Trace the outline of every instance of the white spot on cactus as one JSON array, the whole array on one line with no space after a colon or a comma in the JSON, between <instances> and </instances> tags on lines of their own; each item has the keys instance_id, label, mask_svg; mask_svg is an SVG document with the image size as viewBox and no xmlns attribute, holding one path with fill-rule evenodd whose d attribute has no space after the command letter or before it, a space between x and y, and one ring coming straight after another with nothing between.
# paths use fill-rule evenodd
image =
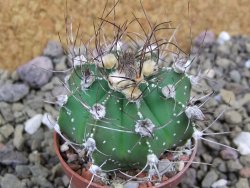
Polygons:
<instances>
[{"instance_id":1,"label":"white spot on cactus","mask_svg":"<svg viewBox=\"0 0 250 188\"><path fill-rule=\"evenodd\" d=\"M97 64L97 66L107 69L109 69L116 68L118 65L118 61L114 54L110 53L108 54L107 54L101 57L101 60L100 60L96 62Z\"/></svg>"},{"instance_id":2,"label":"white spot on cactus","mask_svg":"<svg viewBox=\"0 0 250 188\"><path fill-rule=\"evenodd\" d=\"M176 136L176 133L174 133L173 136Z\"/></svg>"},{"instance_id":3,"label":"white spot on cactus","mask_svg":"<svg viewBox=\"0 0 250 188\"><path fill-rule=\"evenodd\" d=\"M112 148L112 151L115 151L116 149L117 148Z\"/></svg>"},{"instance_id":4,"label":"white spot on cactus","mask_svg":"<svg viewBox=\"0 0 250 188\"><path fill-rule=\"evenodd\" d=\"M168 85L163 87L162 89L162 93L167 99L170 98L175 98L176 93L175 90L175 86L170 84Z\"/></svg>"},{"instance_id":5,"label":"white spot on cactus","mask_svg":"<svg viewBox=\"0 0 250 188\"><path fill-rule=\"evenodd\" d=\"M140 119L144 118L143 117L141 113L142 112L137 111L139 112L137 113Z\"/></svg>"},{"instance_id":6,"label":"white spot on cactus","mask_svg":"<svg viewBox=\"0 0 250 188\"><path fill-rule=\"evenodd\" d=\"M129 153L131 153L131 150L126 151Z\"/></svg>"},{"instance_id":7,"label":"white spot on cactus","mask_svg":"<svg viewBox=\"0 0 250 188\"><path fill-rule=\"evenodd\" d=\"M90 110L90 114L91 113L93 118L97 120L99 120L105 117L106 113L106 111L105 106L104 106L100 104L96 103L97 104L94 104Z\"/></svg>"},{"instance_id":8,"label":"white spot on cactus","mask_svg":"<svg viewBox=\"0 0 250 188\"><path fill-rule=\"evenodd\" d=\"M84 149L87 153L87 156L91 156L92 154L96 149L96 143L94 139L92 138L88 138L86 142L83 144L84 148Z\"/></svg>"},{"instance_id":9,"label":"white spot on cactus","mask_svg":"<svg viewBox=\"0 0 250 188\"><path fill-rule=\"evenodd\" d=\"M177 124L180 124L180 120L179 121L178 119Z\"/></svg>"},{"instance_id":10,"label":"white spot on cactus","mask_svg":"<svg viewBox=\"0 0 250 188\"><path fill-rule=\"evenodd\" d=\"M105 144L107 142L105 140L101 143Z\"/></svg>"},{"instance_id":11,"label":"white spot on cactus","mask_svg":"<svg viewBox=\"0 0 250 188\"><path fill-rule=\"evenodd\" d=\"M71 122L74 122L74 118L71 118Z\"/></svg>"},{"instance_id":12,"label":"white spot on cactus","mask_svg":"<svg viewBox=\"0 0 250 188\"><path fill-rule=\"evenodd\" d=\"M74 126L73 128L72 128L74 132L76 129Z\"/></svg>"},{"instance_id":13,"label":"white spot on cactus","mask_svg":"<svg viewBox=\"0 0 250 188\"><path fill-rule=\"evenodd\" d=\"M167 143L163 142L163 146L167 145L165 144Z\"/></svg>"},{"instance_id":14,"label":"white spot on cactus","mask_svg":"<svg viewBox=\"0 0 250 188\"><path fill-rule=\"evenodd\" d=\"M155 126L150 119L146 118L148 119L140 120L139 119L136 123L135 128L135 132L139 134L143 137L151 137L153 134L153 130Z\"/></svg>"},{"instance_id":15,"label":"white spot on cactus","mask_svg":"<svg viewBox=\"0 0 250 188\"><path fill-rule=\"evenodd\" d=\"M194 120L201 120L201 121L205 119L205 117L203 113L199 108L199 107L195 105L193 106L188 106L186 110L185 111L186 114L189 119Z\"/></svg>"}]
</instances>

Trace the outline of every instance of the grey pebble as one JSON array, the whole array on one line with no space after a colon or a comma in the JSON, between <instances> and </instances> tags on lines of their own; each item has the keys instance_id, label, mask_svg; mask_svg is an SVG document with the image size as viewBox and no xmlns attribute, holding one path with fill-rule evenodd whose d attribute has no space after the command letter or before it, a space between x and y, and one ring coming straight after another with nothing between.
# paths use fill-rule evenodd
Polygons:
<instances>
[{"instance_id":1,"label":"grey pebble","mask_svg":"<svg viewBox=\"0 0 250 188\"><path fill-rule=\"evenodd\" d=\"M18 83L14 84L7 83L1 86L0 87L0 101L9 102L15 102L20 100L29 93L29 89L28 85L22 83Z\"/></svg>"},{"instance_id":2,"label":"grey pebble","mask_svg":"<svg viewBox=\"0 0 250 188\"><path fill-rule=\"evenodd\" d=\"M1 187L4 188L25 188L24 185L23 186L21 182L15 175L11 174L5 174L1 181Z\"/></svg>"},{"instance_id":3,"label":"grey pebble","mask_svg":"<svg viewBox=\"0 0 250 188\"><path fill-rule=\"evenodd\" d=\"M55 58L62 56L64 53L64 51L61 44L58 42L53 40L49 40L51 41L48 41L47 45L43 52L44 55L47 56Z\"/></svg>"},{"instance_id":4,"label":"grey pebble","mask_svg":"<svg viewBox=\"0 0 250 188\"><path fill-rule=\"evenodd\" d=\"M21 66L17 69L17 72L20 78L34 88L39 88L46 84L50 79L52 77L52 73L53 72L49 71L53 69L52 61L48 57L42 56L38 56L40 57L37 57L28 62L28 63Z\"/></svg>"},{"instance_id":5,"label":"grey pebble","mask_svg":"<svg viewBox=\"0 0 250 188\"><path fill-rule=\"evenodd\" d=\"M218 175L215 170L210 170L206 175L202 181L202 187L205 188L209 188L212 184L214 182L218 179Z\"/></svg>"}]
</instances>

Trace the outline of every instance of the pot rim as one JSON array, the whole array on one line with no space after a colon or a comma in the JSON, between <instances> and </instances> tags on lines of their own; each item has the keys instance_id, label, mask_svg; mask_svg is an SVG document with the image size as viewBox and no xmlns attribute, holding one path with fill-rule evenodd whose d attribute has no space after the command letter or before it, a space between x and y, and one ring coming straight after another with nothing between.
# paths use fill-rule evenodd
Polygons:
<instances>
[{"instance_id":1,"label":"pot rim","mask_svg":"<svg viewBox=\"0 0 250 188\"><path fill-rule=\"evenodd\" d=\"M173 182L173 184L186 173L187 170L192 163L195 157L197 150L198 143L197 140L193 139L192 139L194 143L193 151L189 160L185 165L183 169L175 175L167 180L168 181L164 181L156 185L155 184L155 188L163 187L167 185L170 186ZM73 178L73 176L80 181L82 181L86 183L87 185L89 182L90 181L86 179L81 176L71 169L68 165L64 160L61 155L60 150L59 152L58 141L59 136L56 131L55 133L54 131L54 148L57 155L62 166L70 173L72 177L70 178ZM98 188L103 188L108 186L102 186L96 183L92 182L91 185Z\"/></svg>"}]
</instances>

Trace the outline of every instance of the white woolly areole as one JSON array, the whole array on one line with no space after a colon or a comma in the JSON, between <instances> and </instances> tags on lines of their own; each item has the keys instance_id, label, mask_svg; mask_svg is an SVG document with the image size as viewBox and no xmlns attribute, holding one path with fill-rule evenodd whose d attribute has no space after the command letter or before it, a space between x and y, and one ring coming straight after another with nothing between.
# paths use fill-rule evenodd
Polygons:
<instances>
[{"instance_id":1,"label":"white woolly areole","mask_svg":"<svg viewBox=\"0 0 250 188\"><path fill-rule=\"evenodd\" d=\"M92 154L96 149L96 143L94 139L92 138L88 138L86 142L83 144L85 152L86 150L87 152L87 156L92 155Z\"/></svg>"},{"instance_id":2,"label":"white woolly areole","mask_svg":"<svg viewBox=\"0 0 250 188\"><path fill-rule=\"evenodd\" d=\"M102 56L100 61L98 61L97 65L100 67L102 67L107 69L111 69L118 66L118 61L115 55L111 53L110 53L108 54L107 54L103 56Z\"/></svg>"},{"instance_id":3,"label":"white woolly areole","mask_svg":"<svg viewBox=\"0 0 250 188\"><path fill-rule=\"evenodd\" d=\"M194 133L193 131L192 137L196 140L200 140L203 135L203 132L200 131L194 128Z\"/></svg>"},{"instance_id":4,"label":"white woolly areole","mask_svg":"<svg viewBox=\"0 0 250 188\"><path fill-rule=\"evenodd\" d=\"M74 67L75 66L79 66L86 63L87 61L86 57L83 55L78 55L80 56L76 56L73 60Z\"/></svg>"},{"instance_id":5,"label":"white woolly areole","mask_svg":"<svg viewBox=\"0 0 250 188\"><path fill-rule=\"evenodd\" d=\"M125 88L129 86L133 85L134 82L128 79L126 79L126 77L125 73L119 71L115 71L111 73L110 73L108 78L111 89L118 91L120 91Z\"/></svg>"},{"instance_id":6,"label":"white woolly areole","mask_svg":"<svg viewBox=\"0 0 250 188\"><path fill-rule=\"evenodd\" d=\"M186 110L185 109L185 113L189 119L196 120L201 120L201 121L205 119L205 117L203 113L199 108L199 107L195 105L193 106L188 106Z\"/></svg>"},{"instance_id":7,"label":"white woolly areole","mask_svg":"<svg viewBox=\"0 0 250 188\"><path fill-rule=\"evenodd\" d=\"M155 61L151 60L148 60L143 63L142 72L144 76L150 76L157 72L158 69L157 64Z\"/></svg>"},{"instance_id":8,"label":"white woolly areole","mask_svg":"<svg viewBox=\"0 0 250 188\"><path fill-rule=\"evenodd\" d=\"M155 126L150 119L146 118L148 119L141 120L137 120L135 127L135 132L139 134L143 137L151 137L153 133L153 130Z\"/></svg>"},{"instance_id":9,"label":"white woolly areole","mask_svg":"<svg viewBox=\"0 0 250 188\"><path fill-rule=\"evenodd\" d=\"M147 162L149 166L153 166L158 164L159 160L157 156L154 154L148 154L147 158Z\"/></svg>"},{"instance_id":10,"label":"white woolly areole","mask_svg":"<svg viewBox=\"0 0 250 188\"><path fill-rule=\"evenodd\" d=\"M90 172L95 175L101 173L102 171L102 170L99 166L92 164L89 169Z\"/></svg>"},{"instance_id":11,"label":"white woolly areole","mask_svg":"<svg viewBox=\"0 0 250 188\"><path fill-rule=\"evenodd\" d=\"M90 114L91 113L93 118L97 120L99 120L105 117L106 113L106 109L105 106L102 105L98 103L94 104L90 110Z\"/></svg>"},{"instance_id":12,"label":"white woolly areole","mask_svg":"<svg viewBox=\"0 0 250 188\"><path fill-rule=\"evenodd\" d=\"M88 88L88 87L92 85L92 84L95 80L95 75L94 77L92 72L91 71L89 75L84 74L84 75L82 79L80 85L81 83L81 89L84 90Z\"/></svg>"},{"instance_id":13,"label":"white woolly areole","mask_svg":"<svg viewBox=\"0 0 250 188\"><path fill-rule=\"evenodd\" d=\"M57 99L56 103L61 107L67 102L68 98L68 96L66 95L60 95L55 98Z\"/></svg>"},{"instance_id":14,"label":"white woolly areole","mask_svg":"<svg viewBox=\"0 0 250 188\"><path fill-rule=\"evenodd\" d=\"M170 98L175 98L176 93L175 88L175 86L170 84L168 85L163 87L162 89L162 93L167 99Z\"/></svg>"}]
</instances>

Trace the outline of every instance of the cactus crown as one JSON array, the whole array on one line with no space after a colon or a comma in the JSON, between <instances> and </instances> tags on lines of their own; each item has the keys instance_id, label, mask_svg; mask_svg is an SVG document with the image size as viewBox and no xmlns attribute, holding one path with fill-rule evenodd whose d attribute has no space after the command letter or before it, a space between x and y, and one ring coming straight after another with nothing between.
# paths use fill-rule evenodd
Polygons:
<instances>
[{"instance_id":1,"label":"cactus crown","mask_svg":"<svg viewBox=\"0 0 250 188\"><path fill-rule=\"evenodd\" d=\"M74 47L70 49L70 60L73 66L73 70L67 81L68 88L70 92L69 96L65 97L60 102L62 107L60 111L58 122L60 129L65 138L75 143L81 144L86 156L96 165L101 167L106 170L122 168L128 169L142 167L147 163L149 156L159 156L165 150L184 144L188 139L192 137L193 131L192 121L196 119L203 119L204 117L202 113L197 106L190 104L190 94L192 82L191 77L186 73L189 66L188 56L179 49L171 41L156 39L157 31L164 30L170 26L168 22L156 25L151 25L149 32L144 31L144 36L136 33L134 38L127 30L128 25L114 26L115 36L110 41L106 38L104 42L101 41L103 23L114 25L103 18L96 31L95 41L96 49L91 54L87 48L77 54ZM173 53L173 60L170 64L166 61L171 46L175 46L177 52ZM140 24L139 19L135 19Z\"/></svg>"}]
</instances>

